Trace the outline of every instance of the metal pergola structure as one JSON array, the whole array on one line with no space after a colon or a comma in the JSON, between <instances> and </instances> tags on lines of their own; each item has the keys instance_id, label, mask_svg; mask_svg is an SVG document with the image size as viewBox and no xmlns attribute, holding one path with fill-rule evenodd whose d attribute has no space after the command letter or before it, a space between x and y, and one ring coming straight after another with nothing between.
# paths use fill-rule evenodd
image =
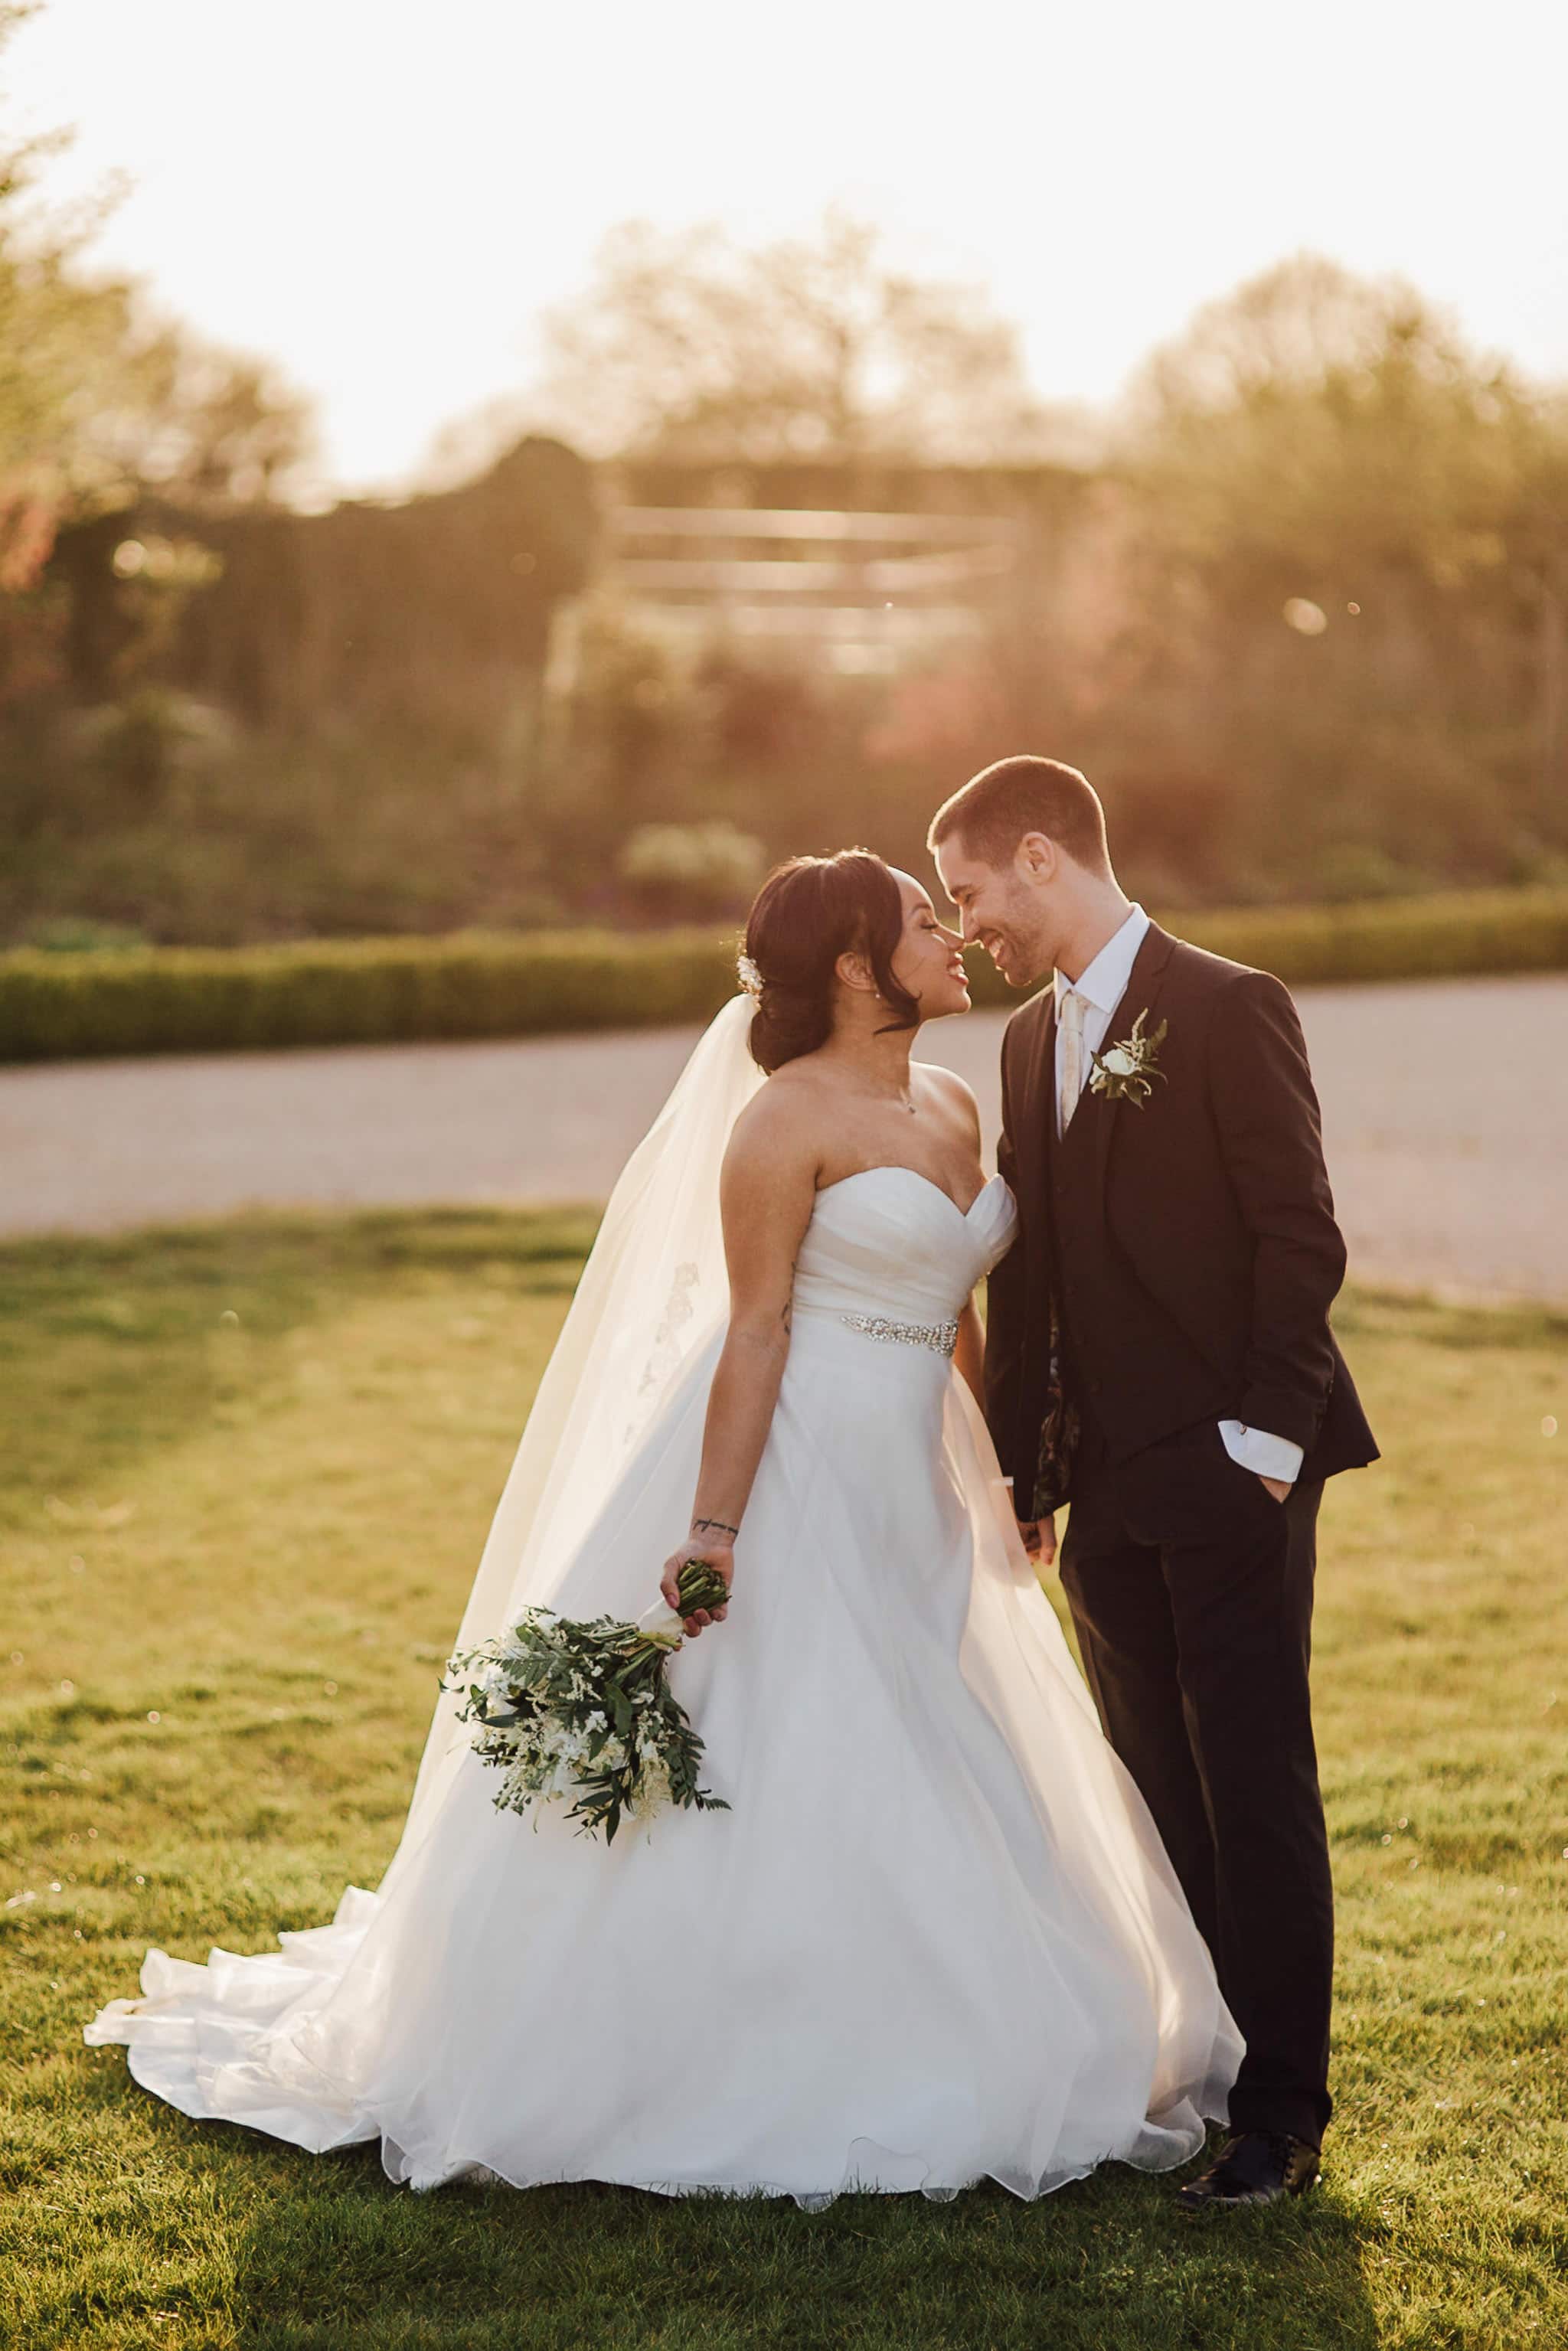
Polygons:
<instances>
[{"instance_id":1,"label":"metal pergola structure","mask_svg":"<svg viewBox=\"0 0 1568 2351\"><path fill-rule=\"evenodd\" d=\"M942 643L974 638L1021 558L1027 528L1012 517L761 508L621 507L611 512L611 578L640 615L679 637L716 633L812 647L842 670L893 669Z\"/></svg>"}]
</instances>

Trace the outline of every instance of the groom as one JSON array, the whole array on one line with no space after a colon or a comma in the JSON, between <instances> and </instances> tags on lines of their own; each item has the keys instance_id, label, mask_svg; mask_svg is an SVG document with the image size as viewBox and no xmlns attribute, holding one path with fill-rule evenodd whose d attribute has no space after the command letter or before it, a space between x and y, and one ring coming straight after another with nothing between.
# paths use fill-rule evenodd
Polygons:
<instances>
[{"instance_id":1,"label":"groom","mask_svg":"<svg viewBox=\"0 0 1568 2351\"><path fill-rule=\"evenodd\" d=\"M1323 1165L1317 1103L1296 1010L1279 981L1171 937L1127 899L1113 876L1100 799L1079 771L1044 758L1012 757L986 768L941 807L928 840L966 939L981 943L1013 987L1049 982L1013 1015L1003 1040L1001 1168L1019 1203L1019 1237L990 1277L986 1361L988 1417L1027 1543L1048 1561L1055 1554L1054 1509L1071 1501L1060 1566L1102 1725L1148 1802L1248 2048L1228 2106L1231 2136L1213 2168L1178 2192L1187 2208L1269 2201L1312 2186L1331 2105L1327 2085L1333 1946L1332 1883L1310 1712L1309 1651L1318 1506L1326 1477L1376 1458L1376 1447L1327 1321L1346 1265Z\"/></svg>"}]
</instances>

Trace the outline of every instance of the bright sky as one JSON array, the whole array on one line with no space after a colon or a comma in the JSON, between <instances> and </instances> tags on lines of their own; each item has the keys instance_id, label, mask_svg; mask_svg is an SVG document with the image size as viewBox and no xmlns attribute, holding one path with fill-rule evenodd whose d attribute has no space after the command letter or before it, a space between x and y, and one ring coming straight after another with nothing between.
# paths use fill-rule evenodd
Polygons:
<instances>
[{"instance_id":1,"label":"bright sky","mask_svg":"<svg viewBox=\"0 0 1568 2351\"><path fill-rule=\"evenodd\" d=\"M103 263L145 275L162 303L214 339L275 356L319 402L329 475L340 487L392 486L445 423L527 381L536 312L581 285L602 232L630 215L672 226L716 216L758 237L804 228L835 198L896 231L901 259L982 279L1022 329L1037 388L1048 398L1101 400L1199 303L1303 245L1369 273L1397 269L1533 372L1568 377L1568 184L1563 108L1568 83L1568 10L1560 0L50 0L5 57L11 127L77 126L78 144L47 183L64 196L124 169L134 188L95 249Z\"/></svg>"}]
</instances>

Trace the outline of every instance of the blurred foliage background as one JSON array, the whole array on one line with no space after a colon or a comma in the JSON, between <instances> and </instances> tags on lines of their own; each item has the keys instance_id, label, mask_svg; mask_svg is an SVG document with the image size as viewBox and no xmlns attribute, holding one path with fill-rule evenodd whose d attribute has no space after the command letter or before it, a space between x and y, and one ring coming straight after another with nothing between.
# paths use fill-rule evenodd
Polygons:
<instances>
[{"instance_id":1,"label":"blurred foliage background","mask_svg":"<svg viewBox=\"0 0 1568 2351\"><path fill-rule=\"evenodd\" d=\"M862 840L917 868L930 808L987 759L1031 747L1084 766L1105 797L1124 881L1164 908L1320 900L1568 880L1568 397L1479 352L1414 289L1297 255L1206 309L1148 364L1114 417L1049 409L1030 392L1015 332L977 287L912 281L888 266L874 225L831 212L814 235L748 249L720 229L619 231L578 299L548 320L544 373L515 401L453 425L415 496L304 511L296 487L311 443L308 406L262 359L209 349L85 262L95 215L62 220L37 200L44 142L0 148L0 943L70 948L720 917L739 910L771 858ZM832 519L931 539L915 559L823 538ZM760 601L804 619L758 632L734 582L769 574ZM831 633L835 578L861 630ZM648 586L707 570L713 592ZM26 11L0 5L0 44Z\"/></svg>"}]
</instances>

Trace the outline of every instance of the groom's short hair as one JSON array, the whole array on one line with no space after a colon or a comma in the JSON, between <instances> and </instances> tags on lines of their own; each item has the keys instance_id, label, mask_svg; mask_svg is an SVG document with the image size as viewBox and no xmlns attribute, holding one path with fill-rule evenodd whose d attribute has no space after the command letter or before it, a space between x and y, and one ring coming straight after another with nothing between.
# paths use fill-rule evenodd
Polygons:
<instances>
[{"instance_id":1,"label":"groom's short hair","mask_svg":"<svg viewBox=\"0 0 1568 2351\"><path fill-rule=\"evenodd\" d=\"M1081 771L1062 763L1032 754L1002 758L978 772L940 807L930 825L926 844L933 852L945 841L959 835L968 852L991 866L1007 865L1027 833L1041 832L1091 872L1108 873L1111 870L1103 810L1098 796Z\"/></svg>"}]
</instances>

